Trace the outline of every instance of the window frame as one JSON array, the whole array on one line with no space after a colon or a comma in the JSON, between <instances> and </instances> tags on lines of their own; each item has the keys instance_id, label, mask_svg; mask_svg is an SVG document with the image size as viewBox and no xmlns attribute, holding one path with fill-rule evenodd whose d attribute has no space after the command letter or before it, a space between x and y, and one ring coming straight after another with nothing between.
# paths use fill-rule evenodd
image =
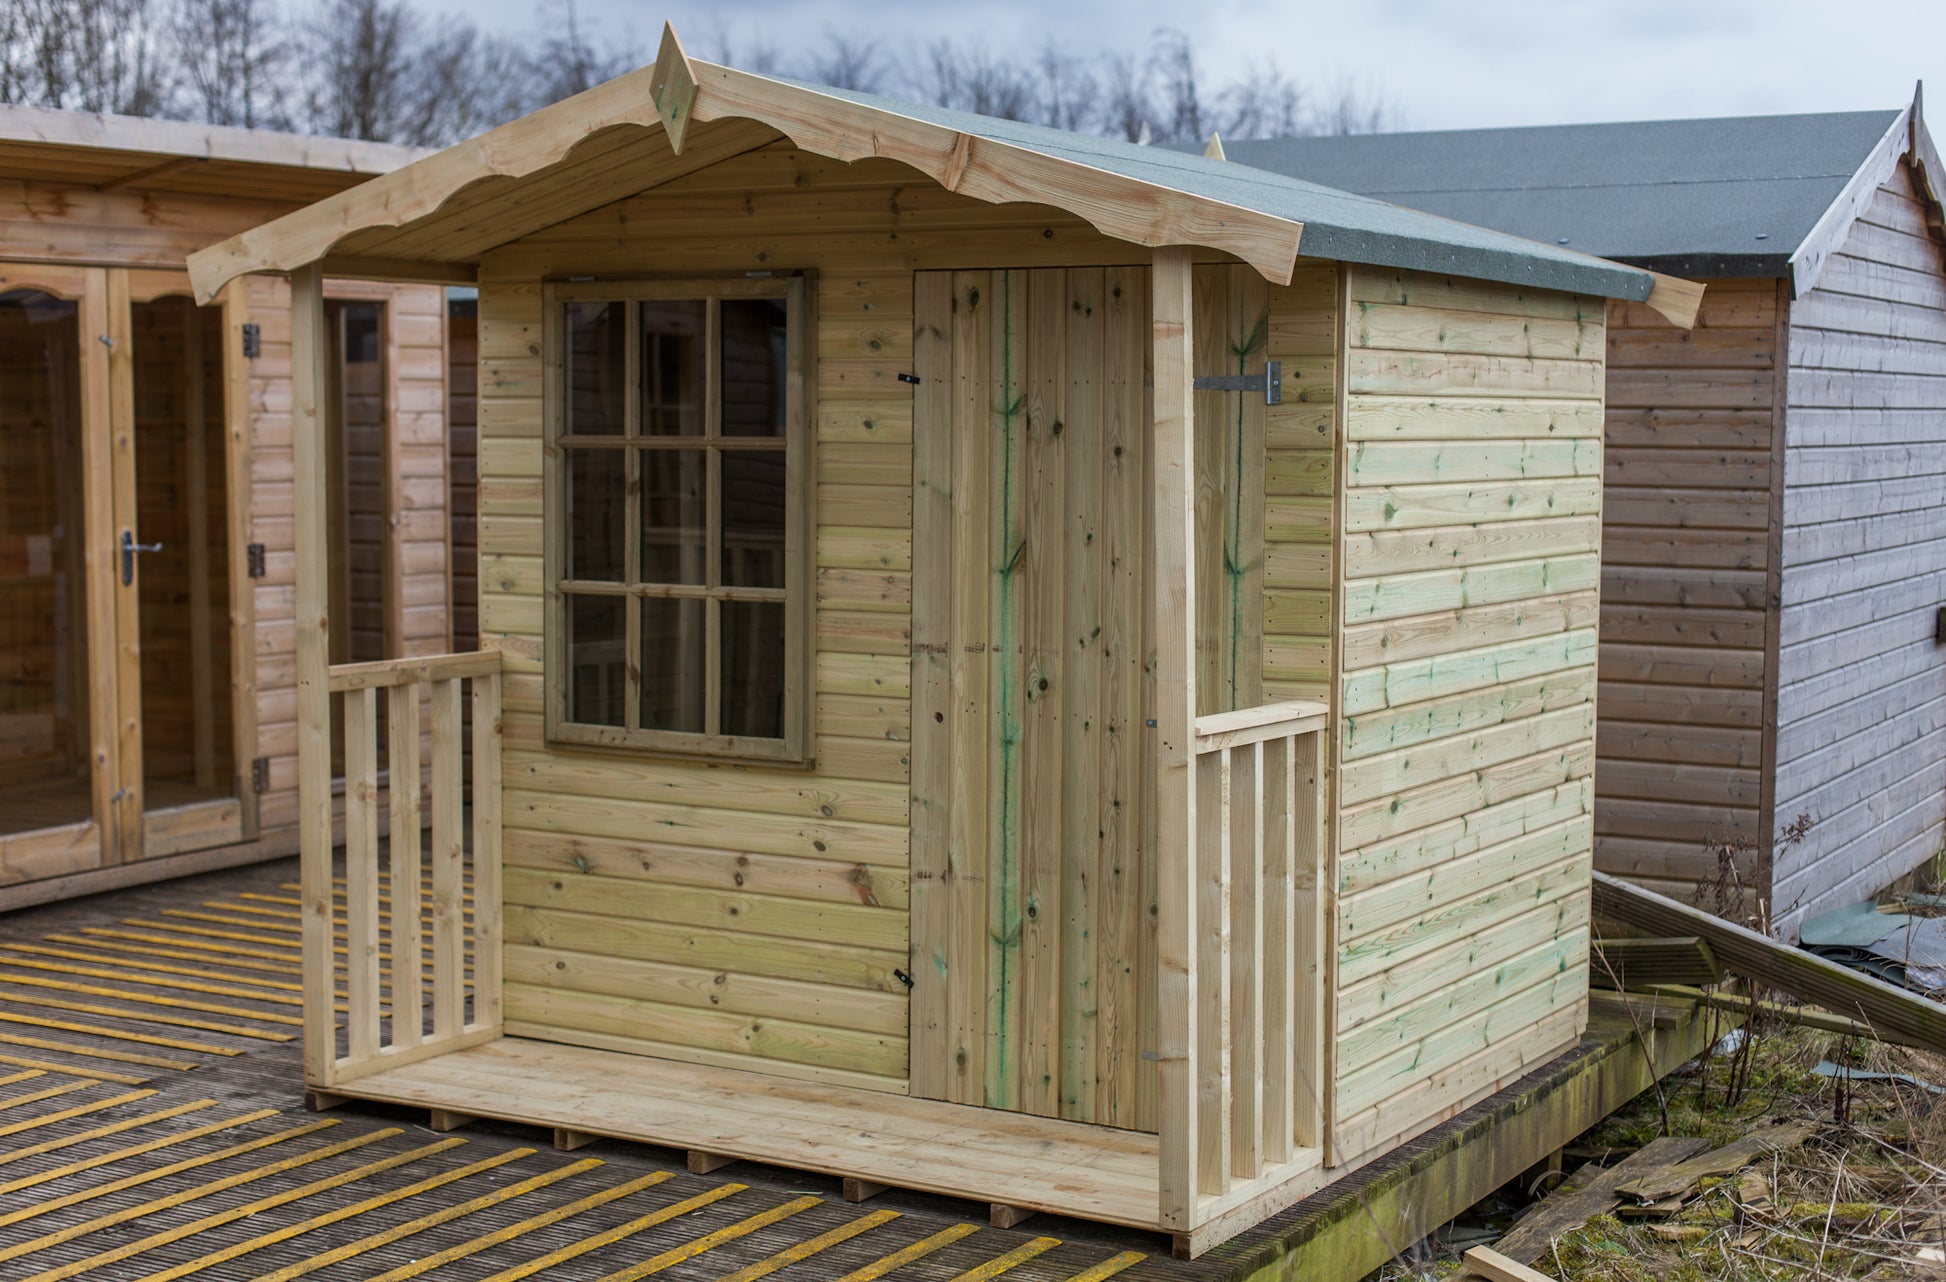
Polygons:
<instances>
[{"instance_id":1,"label":"window frame","mask_svg":"<svg viewBox=\"0 0 1946 1282\"><path fill-rule=\"evenodd\" d=\"M811 273L758 276L568 280L543 284L543 523L545 730L549 743L694 759L729 760L808 766L812 756L812 574L815 466L811 454L811 377L815 324ZM625 726L610 726L569 720L568 601L578 592L564 576L568 563L568 451L591 448L619 450L628 460L624 541L628 566L620 584L599 586L587 595L705 599L704 698L706 725L721 715L721 602L738 599L777 600L776 589L739 589L720 586L722 530L722 459L725 452L781 450L785 459L783 736L774 738L640 728L640 610L630 607L624 619ZM785 424L781 445L755 444L776 438L722 436L720 302L753 298L783 299L786 305ZM639 580L642 504L637 457L648 449L701 450L707 455L705 584L696 587L645 584ZM703 433L697 436L641 434L640 303L706 301ZM566 431L566 308L571 303L626 302L623 433L577 440Z\"/></svg>"}]
</instances>

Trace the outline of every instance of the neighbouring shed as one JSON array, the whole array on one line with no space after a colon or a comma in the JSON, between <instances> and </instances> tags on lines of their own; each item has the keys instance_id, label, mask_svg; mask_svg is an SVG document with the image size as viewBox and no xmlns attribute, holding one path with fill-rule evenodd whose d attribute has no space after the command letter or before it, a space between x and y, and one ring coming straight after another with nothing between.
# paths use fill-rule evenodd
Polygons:
<instances>
[{"instance_id":1,"label":"neighbouring shed","mask_svg":"<svg viewBox=\"0 0 1946 1282\"><path fill-rule=\"evenodd\" d=\"M1226 143L1230 159L1709 283L1697 328L1684 334L1633 303L1609 306L1596 866L1691 902L1747 913L1762 898L1774 923L1792 937L1804 917L1866 898L1938 854L1946 837L1946 345L1946 242L1940 224L1946 177L1916 101L1907 110Z\"/></svg>"},{"instance_id":2,"label":"neighbouring shed","mask_svg":"<svg viewBox=\"0 0 1946 1282\"><path fill-rule=\"evenodd\" d=\"M1657 275L1235 166L692 63L667 31L658 63L200 253L191 267L204 298L251 272L291 276L299 477L321 448L322 280L345 258L402 278L478 271L481 653L407 662L334 665L322 488L298 486L299 705L308 1083L317 1092L638 1140L1157 1230L1195 1253L1405 1142L1573 1044L1585 1024L1604 300L1642 300L1688 324L1701 291ZM397 760L427 708L431 791L395 792L375 768L384 710ZM338 726L346 749L345 890L334 894L329 750ZM383 928L380 891L428 879L434 925ZM345 910L347 1027L332 1027L333 916Z\"/></svg>"},{"instance_id":3,"label":"neighbouring shed","mask_svg":"<svg viewBox=\"0 0 1946 1282\"><path fill-rule=\"evenodd\" d=\"M185 261L188 253L425 154L388 145L0 106L0 553L6 590L0 625L0 909L289 853L296 848L296 757L289 298L285 282L267 276L237 283L206 309L194 306ZM444 296L439 286L368 283L354 268L330 283L334 529L343 549L333 595L354 624L339 640L345 660L448 650Z\"/></svg>"}]
</instances>

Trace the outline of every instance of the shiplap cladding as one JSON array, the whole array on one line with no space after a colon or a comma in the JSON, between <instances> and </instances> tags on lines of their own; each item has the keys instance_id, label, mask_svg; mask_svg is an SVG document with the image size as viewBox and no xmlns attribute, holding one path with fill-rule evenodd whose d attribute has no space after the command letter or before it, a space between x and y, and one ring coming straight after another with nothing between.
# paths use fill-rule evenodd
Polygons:
<instances>
[{"instance_id":1,"label":"shiplap cladding","mask_svg":"<svg viewBox=\"0 0 1946 1282\"><path fill-rule=\"evenodd\" d=\"M1777 679L1776 820L1779 832L1803 815L1811 819L1802 841L1777 844L1773 890L1776 915L1786 921L1865 898L1939 851L1946 818L1946 649L1934 640L1936 611L1946 600L1946 256L1903 165L1876 195L1811 291L1791 305L1783 514L1782 609Z\"/></svg>"},{"instance_id":2,"label":"shiplap cladding","mask_svg":"<svg viewBox=\"0 0 1946 1282\"><path fill-rule=\"evenodd\" d=\"M1735 856L1744 885L1758 884L1766 645L1779 293L1775 280L1710 281L1695 329L1680 331L1641 304L1609 303L1606 443L1595 866L1686 902L1717 903L1718 849Z\"/></svg>"},{"instance_id":3,"label":"shiplap cladding","mask_svg":"<svg viewBox=\"0 0 1946 1282\"><path fill-rule=\"evenodd\" d=\"M1429 276L1348 267L1341 478L1342 629L1337 783L1335 1137L1340 1157L1353 1160L1466 1106L1572 1042L1585 1026L1595 704L1604 316L1601 302Z\"/></svg>"},{"instance_id":4,"label":"shiplap cladding","mask_svg":"<svg viewBox=\"0 0 1946 1282\"><path fill-rule=\"evenodd\" d=\"M1328 700L1332 672L1334 548L1338 267L1331 263L1300 262L1290 286L1270 289L1267 359L1281 361L1284 382L1282 403L1265 410L1262 691L1265 701L1301 698Z\"/></svg>"}]
</instances>

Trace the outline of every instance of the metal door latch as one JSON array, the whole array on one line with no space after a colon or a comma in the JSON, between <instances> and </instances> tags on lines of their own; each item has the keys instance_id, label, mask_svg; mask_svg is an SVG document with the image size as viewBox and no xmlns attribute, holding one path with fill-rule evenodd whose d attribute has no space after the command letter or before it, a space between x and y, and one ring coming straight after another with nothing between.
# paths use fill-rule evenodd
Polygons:
<instances>
[{"instance_id":1,"label":"metal door latch","mask_svg":"<svg viewBox=\"0 0 1946 1282\"><path fill-rule=\"evenodd\" d=\"M1266 404L1275 405L1281 403L1282 375L1281 361L1266 361L1264 374L1242 374L1194 377L1193 389L1199 391L1216 391L1263 392Z\"/></svg>"},{"instance_id":2,"label":"metal door latch","mask_svg":"<svg viewBox=\"0 0 1946 1282\"><path fill-rule=\"evenodd\" d=\"M135 556L137 552L149 553L162 551L164 545L159 542L151 544L137 543L131 530L124 529L121 540L121 556L122 582L124 586L132 585L134 580Z\"/></svg>"}]
</instances>

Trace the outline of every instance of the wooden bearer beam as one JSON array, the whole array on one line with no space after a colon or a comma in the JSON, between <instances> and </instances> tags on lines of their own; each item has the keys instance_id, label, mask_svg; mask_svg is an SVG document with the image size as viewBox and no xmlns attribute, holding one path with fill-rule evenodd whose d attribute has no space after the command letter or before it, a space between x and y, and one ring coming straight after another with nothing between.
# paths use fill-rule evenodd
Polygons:
<instances>
[{"instance_id":1,"label":"wooden bearer beam","mask_svg":"<svg viewBox=\"0 0 1946 1282\"><path fill-rule=\"evenodd\" d=\"M600 1136L563 1127L554 1127L553 1132L553 1147L559 1151L574 1151L594 1143Z\"/></svg>"},{"instance_id":2,"label":"wooden bearer beam","mask_svg":"<svg viewBox=\"0 0 1946 1282\"><path fill-rule=\"evenodd\" d=\"M477 1120L475 1115L467 1113L443 1109L434 1108L429 1110L429 1128L436 1132L448 1132L459 1129Z\"/></svg>"},{"instance_id":3,"label":"wooden bearer beam","mask_svg":"<svg viewBox=\"0 0 1946 1282\"><path fill-rule=\"evenodd\" d=\"M1189 1230L1198 1194L1198 1074L1194 918L1197 890L1192 842L1197 829L1194 739L1196 696L1194 668L1196 639L1194 407L1191 252L1187 247L1171 246L1154 251L1152 272L1154 580L1156 811L1159 1019L1158 1037L1159 1225L1171 1230Z\"/></svg>"},{"instance_id":4,"label":"wooden bearer beam","mask_svg":"<svg viewBox=\"0 0 1946 1282\"><path fill-rule=\"evenodd\" d=\"M842 1196L847 1203L858 1203L871 1199L887 1191L890 1186L856 1177L844 1177L842 1184Z\"/></svg>"},{"instance_id":5,"label":"wooden bearer beam","mask_svg":"<svg viewBox=\"0 0 1946 1282\"><path fill-rule=\"evenodd\" d=\"M740 1160L733 1156L698 1150L688 1150L686 1156L686 1168L689 1173L699 1175L708 1174Z\"/></svg>"},{"instance_id":6,"label":"wooden bearer beam","mask_svg":"<svg viewBox=\"0 0 1946 1282\"><path fill-rule=\"evenodd\" d=\"M990 1225L995 1228L1012 1229L1038 1213L1032 1209L1019 1207L1001 1203L991 1203L990 1208Z\"/></svg>"}]
</instances>

